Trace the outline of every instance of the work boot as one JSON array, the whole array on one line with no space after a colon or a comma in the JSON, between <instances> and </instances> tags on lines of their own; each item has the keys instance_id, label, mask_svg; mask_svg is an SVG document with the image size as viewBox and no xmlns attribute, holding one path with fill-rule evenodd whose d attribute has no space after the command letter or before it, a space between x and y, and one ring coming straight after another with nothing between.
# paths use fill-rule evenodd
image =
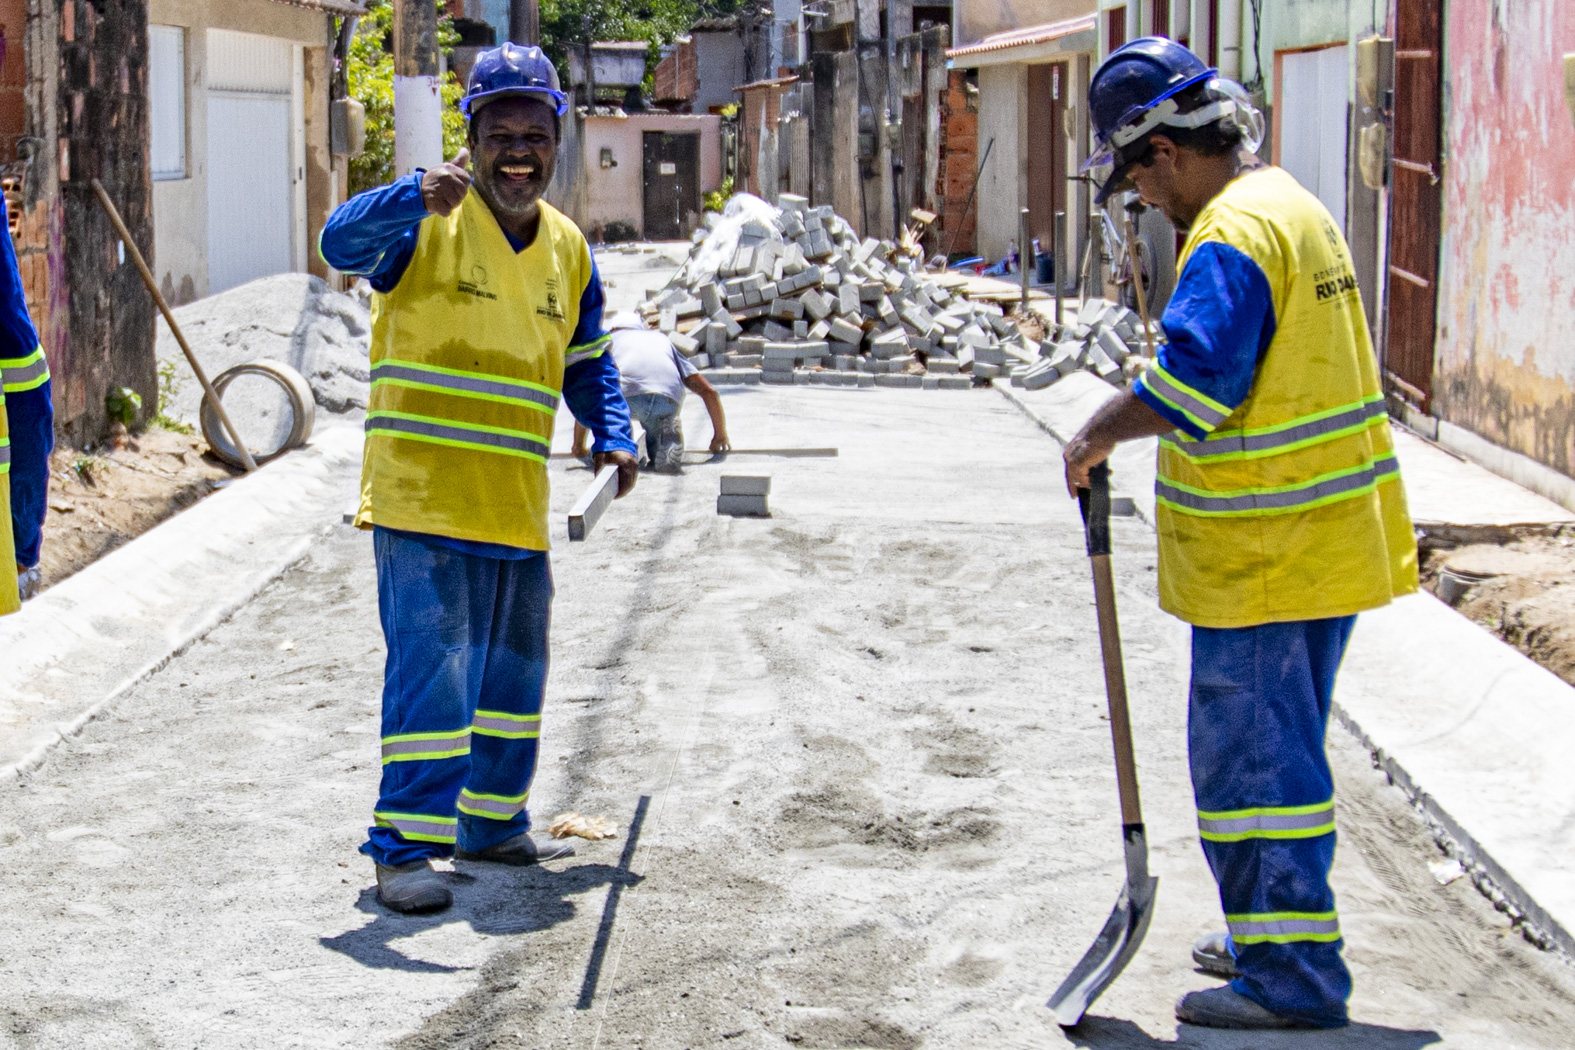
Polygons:
<instances>
[{"instance_id":1,"label":"work boot","mask_svg":"<svg viewBox=\"0 0 1575 1050\"><path fill-rule=\"evenodd\" d=\"M439 873L432 869L429 861L425 858L394 866L376 865L379 901L393 911L410 914L423 914L443 911L452 904L452 894Z\"/></svg>"},{"instance_id":2,"label":"work boot","mask_svg":"<svg viewBox=\"0 0 1575 1050\"><path fill-rule=\"evenodd\" d=\"M1241 976L1228 940L1228 933L1221 931L1205 934L1195 941L1192 950L1192 957L1196 965L1208 974L1228 979L1232 979Z\"/></svg>"},{"instance_id":3,"label":"work boot","mask_svg":"<svg viewBox=\"0 0 1575 1050\"><path fill-rule=\"evenodd\" d=\"M526 866L574 855L574 847L566 843L549 840L545 846L538 846L529 833L525 832L480 851L457 850L456 857L460 860L499 863L512 866Z\"/></svg>"},{"instance_id":4,"label":"work boot","mask_svg":"<svg viewBox=\"0 0 1575 1050\"><path fill-rule=\"evenodd\" d=\"M1225 1029L1281 1029L1314 1027L1303 1022L1273 1013L1252 1000L1226 986L1188 993L1176 1004L1175 1013L1178 1020L1194 1025Z\"/></svg>"}]
</instances>

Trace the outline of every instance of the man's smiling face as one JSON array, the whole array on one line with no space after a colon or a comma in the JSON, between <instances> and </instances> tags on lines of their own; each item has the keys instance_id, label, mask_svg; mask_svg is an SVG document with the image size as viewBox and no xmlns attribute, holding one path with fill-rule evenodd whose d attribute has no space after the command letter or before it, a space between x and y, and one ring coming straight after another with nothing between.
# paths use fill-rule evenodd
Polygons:
<instances>
[{"instance_id":1,"label":"man's smiling face","mask_svg":"<svg viewBox=\"0 0 1575 1050\"><path fill-rule=\"evenodd\" d=\"M501 224L508 226L535 220L539 199L550 181L555 167L557 144L555 109L551 103L534 96L504 97L486 105L473 119L470 133L474 185Z\"/></svg>"}]
</instances>

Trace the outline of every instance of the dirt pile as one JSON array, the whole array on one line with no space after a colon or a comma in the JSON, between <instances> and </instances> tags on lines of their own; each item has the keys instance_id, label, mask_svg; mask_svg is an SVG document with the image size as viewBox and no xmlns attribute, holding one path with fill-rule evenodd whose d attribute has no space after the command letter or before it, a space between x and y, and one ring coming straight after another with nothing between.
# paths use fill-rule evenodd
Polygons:
<instances>
[{"instance_id":1,"label":"dirt pile","mask_svg":"<svg viewBox=\"0 0 1575 1050\"><path fill-rule=\"evenodd\" d=\"M1575 685L1575 565L1575 526L1448 527L1429 531L1420 541L1423 557L1422 586L1568 683Z\"/></svg>"},{"instance_id":2,"label":"dirt pile","mask_svg":"<svg viewBox=\"0 0 1575 1050\"><path fill-rule=\"evenodd\" d=\"M677 348L717 381L948 388L972 386L973 381L1005 377L1029 386L1044 386L1080 367L1120 383L1123 365L1141 341L1139 328L1121 307L1091 299L1073 325L1053 326L1035 339L999 303L968 298L965 275L926 271L912 237L899 242L858 237L851 225L828 206L812 206L802 197L782 193L774 206L749 194L738 194L720 215L713 213L672 283L641 304L641 312L672 338Z\"/></svg>"},{"instance_id":3,"label":"dirt pile","mask_svg":"<svg viewBox=\"0 0 1575 1050\"><path fill-rule=\"evenodd\" d=\"M288 363L308 380L319 408L335 414L366 407L369 391L369 311L361 298L335 292L321 279L307 274L291 273L266 277L174 310L178 324L210 377L234 365L261 358ZM166 414L187 423L196 424L201 393L167 324L159 322L157 352L161 368L173 367L177 379L164 407Z\"/></svg>"}]
</instances>

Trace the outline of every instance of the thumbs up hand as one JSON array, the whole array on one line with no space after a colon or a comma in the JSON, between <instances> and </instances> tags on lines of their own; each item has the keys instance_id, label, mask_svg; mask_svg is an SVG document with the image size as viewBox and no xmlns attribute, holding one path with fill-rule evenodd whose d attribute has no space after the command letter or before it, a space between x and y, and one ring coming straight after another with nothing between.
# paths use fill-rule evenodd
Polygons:
<instances>
[{"instance_id":1,"label":"thumbs up hand","mask_svg":"<svg viewBox=\"0 0 1575 1050\"><path fill-rule=\"evenodd\" d=\"M421 180L421 191L427 211L446 218L464 201L472 182L472 176L468 169L470 156L468 148L462 148L452 160L426 172Z\"/></svg>"}]
</instances>

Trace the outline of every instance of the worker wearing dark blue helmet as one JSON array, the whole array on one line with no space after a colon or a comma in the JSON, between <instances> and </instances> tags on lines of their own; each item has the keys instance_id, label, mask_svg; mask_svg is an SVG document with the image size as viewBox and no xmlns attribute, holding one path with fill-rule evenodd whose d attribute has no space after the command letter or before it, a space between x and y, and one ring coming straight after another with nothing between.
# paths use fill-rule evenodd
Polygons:
<instances>
[{"instance_id":1,"label":"worker wearing dark blue helmet","mask_svg":"<svg viewBox=\"0 0 1575 1050\"><path fill-rule=\"evenodd\" d=\"M565 98L552 64L538 48L507 44L478 56L463 104L470 145L451 161L359 195L336 211L322 233L324 259L343 272L365 276L373 289L370 399L357 526L372 529L387 654L382 710L382 781L363 852L374 861L380 903L399 912L435 912L452 904L452 891L431 863L438 858L526 866L569 854L567 845L532 838L530 797L542 724L553 586L549 562L547 462L560 400L595 436L596 464L617 466L621 497L638 476L629 416L603 322L604 293L590 248L578 226L542 198L553 176Z\"/></svg>"},{"instance_id":2,"label":"worker wearing dark blue helmet","mask_svg":"<svg viewBox=\"0 0 1575 1050\"><path fill-rule=\"evenodd\" d=\"M1144 37L1113 52L1092 77L1089 102L1098 145L1090 164L1101 201L1130 189L1186 232L1177 285L1161 320L1165 343L1132 388L1106 404L1064 450L1067 484L1077 490L1120 440L1159 437L1156 495L1161 606L1193 626L1188 748L1202 847L1218 884L1228 931L1205 936L1193 947L1194 962L1231 983L1185 996L1176 1008L1181 1021L1208 1026L1246 1029L1343 1026L1351 985L1329 873L1335 848L1334 790L1324 740L1335 677L1357 616L1417 588L1416 549L1385 410L1384 394L1349 250L1328 209L1289 174L1255 157L1263 125L1245 93L1176 42Z\"/></svg>"}]
</instances>

